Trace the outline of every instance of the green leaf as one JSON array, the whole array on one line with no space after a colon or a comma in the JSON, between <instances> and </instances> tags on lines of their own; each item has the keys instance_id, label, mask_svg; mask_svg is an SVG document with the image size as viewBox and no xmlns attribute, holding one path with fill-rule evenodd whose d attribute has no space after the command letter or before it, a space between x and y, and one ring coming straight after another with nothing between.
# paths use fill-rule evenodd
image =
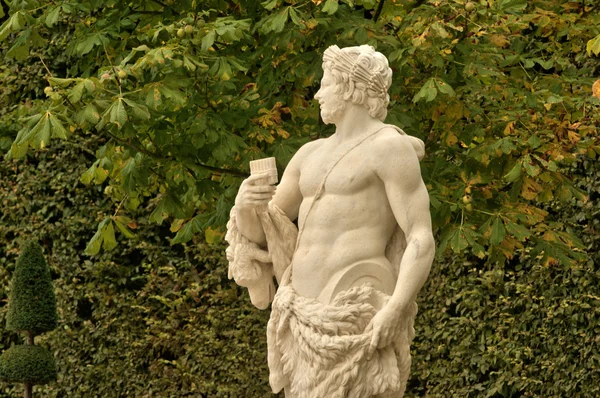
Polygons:
<instances>
[{"instance_id":1,"label":"green leaf","mask_svg":"<svg viewBox=\"0 0 600 398\"><path fill-rule=\"evenodd\" d=\"M164 196L163 197L158 203L156 207L148 219L152 222L160 225L168 215L166 211L166 200Z\"/></svg>"},{"instance_id":2,"label":"green leaf","mask_svg":"<svg viewBox=\"0 0 600 398\"><path fill-rule=\"evenodd\" d=\"M110 251L114 249L117 245L117 243L115 237L115 233L112 220L111 219L103 229L102 232L103 243L103 247L106 251Z\"/></svg>"},{"instance_id":3,"label":"green leaf","mask_svg":"<svg viewBox=\"0 0 600 398\"><path fill-rule=\"evenodd\" d=\"M103 34L97 33L92 34L85 37L79 42L75 46L74 50L76 54L80 55L84 55L88 53L96 46L100 46L104 43L110 41Z\"/></svg>"},{"instance_id":4,"label":"green leaf","mask_svg":"<svg viewBox=\"0 0 600 398\"><path fill-rule=\"evenodd\" d=\"M214 30L210 30L203 38L201 44L201 51L205 52L209 50L213 45L216 37L216 33Z\"/></svg>"},{"instance_id":5,"label":"green leaf","mask_svg":"<svg viewBox=\"0 0 600 398\"><path fill-rule=\"evenodd\" d=\"M528 175L532 177L536 177L540 172L540 167L534 164L530 156L528 156L530 155L526 156L522 162L522 164Z\"/></svg>"},{"instance_id":6,"label":"green leaf","mask_svg":"<svg viewBox=\"0 0 600 398\"><path fill-rule=\"evenodd\" d=\"M69 100L73 103L75 104L79 102L82 96L84 88L85 88L85 81L81 81L73 87L70 91L68 95Z\"/></svg>"},{"instance_id":7,"label":"green leaf","mask_svg":"<svg viewBox=\"0 0 600 398\"><path fill-rule=\"evenodd\" d=\"M451 248L455 253L459 253L468 247L468 242L465 235L463 226L456 229L453 236L451 237L449 242Z\"/></svg>"},{"instance_id":8,"label":"green leaf","mask_svg":"<svg viewBox=\"0 0 600 398\"><path fill-rule=\"evenodd\" d=\"M47 114L40 122L41 126L36 133L33 138L33 147L42 149L46 147L50 140L51 129L50 120Z\"/></svg>"},{"instance_id":9,"label":"green leaf","mask_svg":"<svg viewBox=\"0 0 600 398\"><path fill-rule=\"evenodd\" d=\"M29 146L28 143L18 143L14 142L11 146L10 150L9 150L5 156L6 160L13 159L18 159L23 158L26 154Z\"/></svg>"},{"instance_id":10,"label":"green leaf","mask_svg":"<svg viewBox=\"0 0 600 398\"><path fill-rule=\"evenodd\" d=\"M173 245L190 241L193 237L194 233L193 222L190 220L181 227L174 238L171 241L171 245Z\"/></svg>"},{"instance_id":11,"label":"green leaf","mask_svg":"<svg viewBox=\"0 0 600 398\"><path fill-rule=\"evenodd\" d=\"M279 1L280 0L267 0L261 3L261 5L266 9L270 11L274 9L277 5Z\"/></svg>"},{"instance_id":12,"label":"green leaf","mask_svg":"<svg viewBox=\"0 0 600 398\"><path fill-rule=\"evenodd\" d=\"M298 12L294 8L290 8L289 11L290 18L294 24L298 26L302 26L302 20Z\"/></svg>"},{"instance_id":13,"label":"green leaf","mask_svg":"<svg viewBox=\"0 0 600 398\"><path fill-rule=\"evenodd\" d=\"M121 129L127 121L128 119L124 104L123 103L123 98L119 97L111 106L107 111L109 116L109 121L117 125L118 128Z\"/></svg>"},{"instance_id":14,"label":"green leaf","mask_svg":"<svg viewBox=\"0 0 600 398\"><path fill-rule=\"evenodd\" d=\"M440 78L437 78L433 81L435 81L435 85L438 91L444 94L446 94L452 97L456 96L456 94L452 87Z\"/></svg>"},{"instance_id":15,"label":"green leaf","mask_svg":"<svg viewBox=\"0 0 600 398\"><path fill-rule=\"evenodd\" d=\"M3 25L2 32L4 32L4 26L7 25L10 29L6 35L6 36L2 36L0 33L0 40L3 40L7 36L12 32L16 32L20 30L25 26L26 20L25 16L23 11L18 11L11 16Z\"/></svg>"},{"instance_id":16,"label":"green leaf","mask_svg":"<svg viewBox=\"0 0 600 398\"><path fill-rule=\"evenodd\" d=\"M490 243L493 245L497 245L501 243L504 239L506 235L506 231L504 227L503 223L500 217L496 217L495 221L493 222L492 227L490 238Z\"/></svg>"},{"instance_id":17,"label":"green leaf","mask_svg":"<svg viewBox=\"0 0 600 398\"><path fill-rule=\"evenodd\" d=\"M600 33L599 35L592 39L587 42L586 49L588 56L591 56L592 52L595 56L600 54ZM2 36L0 32L0 38L1 40Z\"/></svg>"},{"instance_id":18,"label":"green leaf","mask_svg":"<svg viewBox=\"0 0 600 398\"><path fill-rule=\"evenodd\" d=\"M531 234L529 230L525 227L519 224L509 221L505 222L506 231L520 241L525 241Z\"/></svg>"},{"instance_id":19,"label":"green leaf","mask_svg":"<svg viewBox=\"0 0 600 398\"><path fill-rule=\"evenodd\" d=\"M84 252L88 255L94 255L98 254L102 246L104 238L104 231L108 223L110 223L110 217L103 220L98 226L97 231L88 244ZM113 233L114 236L114 230Z\"/></svg>"},{"instance_id":20,"label":"green leaf","mask_svg":"<svg viewBox=\"0 0 600 398\"><path fill-rule=\"evenodd\" d=\"M271 24L271 30L277 33L282 32L288 19L290 7L286 7L281 11L272 19ZM333 1L331 0L326 0L329 1Z\"/></svg>"},{"instance_id":21,"label":"green leaf","mask_svg":"<svg viewBox=\"0 0 600 398\"><path fill-rule=\"evenodd\" d=\"M17 43L6 53L7 58L13 58L18 61L24 61L29 55L30 47L29 43L22 45L21 45Z\"/></svg>"},{"instance_id":22,"label":"green leaf","mask_svg":"<svg viewBox=\"0 0 600 398\"><path fill-rule=\"evenodd\" d=\"M416 103L423 99L427 102L433 101L437 95L437 91L436 87L435 78L430 78L421 88L417 94L414 97L412 101Z\"/></svg>"},{"instance_id":23,"label":"green leaf","mask_svg":"<svg viewBox=\"0 0 600 398\"><path fill-rule=\"evenodd\" d=\"M135 236L127 226L119 220L119 217L114 217L113 220L115 224L121 233L127 238L132 238Z\"/></svg>"},{"instance_id":24,"label":"green leaf","mask_svg":"<svg viewBox=\"0 0 600 398\"><path fill-rule=\"evenodd\" d=\"M147 107L141 104L138 104L130 100L123 98L123 99L127 105L131 108L132 112L133 115L137 118L142 120L146 120L150 119L151 116Z\"/></svg>"},{"instance_id":25,"label":"green leaf","mask_svg":"<svg viewBox=\"0 0 600 398\"><path fill-rule=\"evenodd\" d=\"M542 142L539 137L535 134L534 134L530 136L530 137L527 141L527 142L532 149L535 149L539 147L542 143Z\"/></svg>"},{"instance_id":26,"label":"green leaf","mask_svg":"<svg viewBox=\"0 0 600 398\"><path fill-rule=\"evenodd\" d=\"M103 168L99 166L95 168L94 175L94 183L97 185L101 184L105 181L108 176L108 171Z\"/></svg>"},{"instance_id":27,"label":"green leaf","mask_svg":"<svg viewBox=\"0 0 600 398\"><path fill-rule=\"evenodd\" d=\"M551 95L547 98L546 103L554 104L555 103L559 103L563 102L563 98L560 96Z\"/></svg>"},{"instance_id":28,"label":"green leaf","mask_svg":"<svg viewBox=\"0 0 600 398\"><path fill-rule=\"evenodd\" d=\"M46 26L51 27L58 21L60 10L60 6L57 6L52 9L47 15L45 21Z\"/></svg>"},{"instance_id":29,"label":"green leaf","mask_svg":"<svg viewBox=\"0 0 600 398\"><path fill-rule=\"evenodd\" d=\"M94 179L95 173L96 168L99 161L97 161L81 175L80 180L82 183L86 185L90 185L93 179Z\"/></svg>"},{"instance_id":30,"label":"green leaf","mask_svg":"<svg viewBox=\"0 0 600 398\"><path fill-rule=\"evenodd\" d=\"M78 123L82 125L86 122L90 123L94 125L97 124L100 119L100 115L97 109L94 105L90 103L83 108L76 116L75 119Z\"/></svg>"},{"instance_id":31,"label":"green leaf","mask_svg":"<svg viewBox=\"0 0 600 398\"><path fill-rule=\"evenodd\" d=\"M63 78L49 77L48 80L53 86L61 87L62 88L66 88L72 83L76 81L76 79L68 78Z\"/></svg>"},{"instance_id":32,"label":"green leaf","mask_svg":"<svg viewBox=\"0 0 600 398\"><path fill-rule=\"evenodd\" d=\"M53 136L63 139L67 139L67 131L63 126L59 119L54 115L50 113L50 119L52 132Z\"/></svg>"},{"instance_id":33,"label":"green leaf","mask_svg":"<svg viewBox=\"0 0 600 398\"><path fill-rule=\"evenodd\" d=\"M12 32L12 26L11 19L9 19L3 23L0 27L0 41L2 41L8 37Z\"/></svg>"},{"instance_id":34,"label":"green leaf","mask_svg":"<svg viewBox=\"0 0 600 398\"><path fill-rule=\"evenodd\" d=\"M515 12L524 10L527 6L527 0L500 0L498 4L499 8L505 11L510 12Z\"/></svg>"},{"instance_id":35,"label":"green leaf","mask_svg":"<svg viewBox=\"0 0 600 398\"><path fill-rule=\"evenodd\" d=\"M322 9L322 11L330 15L334 14L338 9L339 5L337 0L326 0L324 5Z\"/></svg>"}]
</instances>

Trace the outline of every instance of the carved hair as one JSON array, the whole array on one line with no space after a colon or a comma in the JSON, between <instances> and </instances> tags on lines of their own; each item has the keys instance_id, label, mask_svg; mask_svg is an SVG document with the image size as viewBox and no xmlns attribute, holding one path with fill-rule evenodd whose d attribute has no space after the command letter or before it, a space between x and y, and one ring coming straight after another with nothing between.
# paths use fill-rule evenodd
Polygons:
<instances>
[{"instance_id":1,"label":"carved hair","mask_svg":"<svg viewBox=\"0 0 600 398\"><path fill-rule=\"evenodd\" d=\"M332 45L324 52L323 61L323 69L330 71L335 80L336 85L334 93L345 100L358 105L366 106L370 115L383 121L387 114L387 107L389 103L389 96L388 91L392 81L392 71L389 67L387 58L371 46L364 45L340 49L337 45Z\"/></svg>"}]
</instances>

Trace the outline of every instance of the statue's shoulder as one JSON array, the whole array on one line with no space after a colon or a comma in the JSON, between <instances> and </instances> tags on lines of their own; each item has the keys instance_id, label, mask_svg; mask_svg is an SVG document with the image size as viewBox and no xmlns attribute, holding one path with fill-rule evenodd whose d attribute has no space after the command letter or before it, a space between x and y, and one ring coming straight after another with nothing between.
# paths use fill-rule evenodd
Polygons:
<instances>
[{"instance_id":1,"label":"statue's shoulder","mask_svg":"<svg viewBox=\"0 0 600 398\"><path fill-rule=\"evenodd\" d=\"M303 145L297 152L295 156L296 157L303 158L309 155L320 147L322 146L326 139L316 139L318 140L311 141Z\"/></svg>"},{"instance_id":2,"label":"statue's shoulder","mask_svg":"<svg viewBox=\"0 0 600 398\"><path fill-rule=\"evenodd\" d=\"M391 151L405 150L410 142L410 136L406 135L402 130L394 126L390 125L387 125L381 129L378 134L376 134L371 142L378 149L382 149L386 152Z\"/></svg>"},{"instance_id":3,"label":"statue's shoulder","mask_svg":"<svg viewBox=\"0 0 600 398\"><path fill-rule=\"evenodd\" d=\"M310 141L302 146L299 150L299 152L301 151L310 152L315 150L321 146L326 140L326 138L322 138L316 140Z\"/></svg>"},{"instance_id":4,"label":"statue's shoulder","mask_svg":"<svg viewBox=\"0 0 600 398\"><path fill-rule=\"evenodd\" d=\"M305 144L299 148L292 158L289 164L288 163L288 168L293 168L300 169L303 161L306 158L316 150L324 143L325 139L319 139L317 140L311 141Z\"/></svg>"},{"instance_id":5,"label":"statue's shoulder","mask_svg":"<svg viewBox=\"0 0 600 398\"><path fill-rule=\"evenodd\" d=\"M392 154L396 156L405 156L414 153L419 160L422 159L425 153L425 146L422 140L413 136L407 134L401 129L392 125L386 125L372 142L379 153L388 154Z\"/></svg>"}]
</instances>

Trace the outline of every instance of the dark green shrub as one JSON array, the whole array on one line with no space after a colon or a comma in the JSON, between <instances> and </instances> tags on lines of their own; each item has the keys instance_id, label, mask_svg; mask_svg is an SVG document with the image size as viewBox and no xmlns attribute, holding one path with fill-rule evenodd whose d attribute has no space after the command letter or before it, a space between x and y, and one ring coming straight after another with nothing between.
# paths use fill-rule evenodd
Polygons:
<instances>
[{"instance_id":1,"label":"dark green shrub","mask_svg":"<svg viewBox=\"0 0 600 398\"><path fill-rule=\"evenodd\" d=\"M13 275L9 300L7 318L7 329L19 332L25 332L27 344L14 346L4 352L0 359L0 381L24 383L26 398L32 397L33 386L39 384L46 384L57 378L56 364L51 353L44 348L34 345L35 336L41 333L53 330L58 324L58 319L55 295L50 270L39 245L31 240L25 244L19 257Z\"/></svg>"},{"instance_id":2,"label":"dark green shrub","mask_svg":"<svg viewBox=\"0 0 600 398\"><path fill-rule=\"evenodd\" d=\"M44 348L36 345L16 345L4 352L0 358L0 379L8 382L29 383L37 385L46 384L57 379L56 365L52 354Z\"/></svg>"},{"instance_id":3,"label":"dark green shrub","mask_svg":"<svg viewBox=\"0 0 600 398\"><path fill-rule=\"evenodd\" d=\"M43 255L41 247L36 242L30 242L25 245L22 253L17 262L12 281L7 318L7 329L17 331L30 331L34 336L44 332L52 330L58 326L56 303L50 271Z\"/></svg>"}]
</instances>

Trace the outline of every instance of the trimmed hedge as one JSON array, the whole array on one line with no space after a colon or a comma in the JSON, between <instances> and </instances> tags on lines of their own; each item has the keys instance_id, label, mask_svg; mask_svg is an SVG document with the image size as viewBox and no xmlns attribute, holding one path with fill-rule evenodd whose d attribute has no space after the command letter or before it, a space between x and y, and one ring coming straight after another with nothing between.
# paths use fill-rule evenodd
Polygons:
<instances>
[{"instance_id":1,"label":"trimmed hedge","mask_svg":"<svg viewBox=\"0 0 600 398\"><path fill-rule=\"evenodd\" d=\"M0 303L6 302L8 282L15 266L18 239L37 239L44 248L54 281L59 317L59 328L36 338L36 343L52 347L58 368L58 381L50 385L38 387L36 394L49 398L64 397L104 398L109 397L271 397L268 381L265 334L268 312L255 309L250 303L247 293L227 279L227 269L223 245L212 247L199 239L187 246L168 244L171 233L167 227L132 225L137 237L120 242L119 250L92 257L82 254L99 220L114 212L112 205L105 200L102 186L89 188L79 182L79 175L88 168L92 158L87 150L99 143L82 140L73 145L67 142L20 162L0 162L0 204L0 241L4 250L0 251ZM20 339L12 332L3 330L0 334L0 348L12 345ZM17 396L19 388L5 385L0 388L0 397ZM0 324L5 321L7 306L0 307Z\"/></svg>"},{"instance_id":2,"label":"trimmed hedge","mask_svg":"<svg viewBox=\"0 0 600 398\"><path fill-rule=\"evenodd\" d=\"M13 383L24 383L28 382L37 385L42 385L50 382L56 380L57 376L56 364L52 355L47 349L36 345L16 345L5 351L0 358L0 379Z\"/></svg>"}]
</instances>

